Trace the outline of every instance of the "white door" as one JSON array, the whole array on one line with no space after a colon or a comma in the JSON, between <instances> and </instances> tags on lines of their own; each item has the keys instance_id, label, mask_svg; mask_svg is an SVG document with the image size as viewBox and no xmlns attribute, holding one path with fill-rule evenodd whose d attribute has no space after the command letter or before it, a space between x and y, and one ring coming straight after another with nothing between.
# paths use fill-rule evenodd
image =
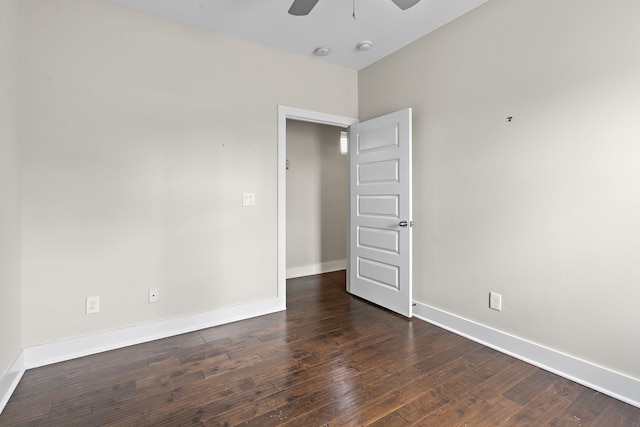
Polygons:
<instances>
[{"instance_id":1,"label":"white door","mask_svg":"<svg viewBox=\"0 0 640 427\"><path fill-rule=\"evenodd\" d=\"M411 147L411 109L407 109L353 125L349 129L350 185L350 240L349 249L350 261L348 290L353 294L408 317L412 317L412 249L411 236L412 232Z\"/></svg>"}]
</instances>

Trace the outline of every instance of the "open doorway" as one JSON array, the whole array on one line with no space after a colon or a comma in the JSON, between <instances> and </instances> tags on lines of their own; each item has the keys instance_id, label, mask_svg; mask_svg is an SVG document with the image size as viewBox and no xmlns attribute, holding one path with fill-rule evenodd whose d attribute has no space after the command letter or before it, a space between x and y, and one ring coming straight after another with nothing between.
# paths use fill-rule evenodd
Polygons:
<instances>
[{"instance_id":1,"label":"open doorway","mask_svg":"<svg viewBox=\"0 0 640 427\"><path fill-rule=\"evenodd\" d=\"M350 191L349 216L349 244L346 291L408 317L412 317L412 212L411 181L412 109L408 108L361 122L356 119L279 106L278 114L278 300L286 310L286 141L286 123L288 119L327 124L349 128L351 151L349 155L349 187Z\"/></svg>"},{"instance_id":2,"label":"open doorway","mask_svg":"<svg viewBox=\"0 0 640 427\"><path fill-rule=\"evenodd\" d=\"M284 106L279 106L278 109L278 298L286 308L286 279L287 265L286 261L287 245L287 175L286 164L287 142L287 120L291 120L336 126L345 129L358 121L357 119L348 117L334 115Z\"/></svg>"},{"instance_id":3,"label":"open doorway","mask_svg":"<svg viewBox=\"0 0 640 427\"><path fill-rule=\"evenodd\" d=\"M330 125L291 120L287 120L287 144L286 153L287 163L286 208L287 212L286 235L286 275L287 279L347 269L349 197L348 189L349 169L346 150L341 150L341 138L343 134L346 140L346 129Z\"/></svg>"}]
</instances>

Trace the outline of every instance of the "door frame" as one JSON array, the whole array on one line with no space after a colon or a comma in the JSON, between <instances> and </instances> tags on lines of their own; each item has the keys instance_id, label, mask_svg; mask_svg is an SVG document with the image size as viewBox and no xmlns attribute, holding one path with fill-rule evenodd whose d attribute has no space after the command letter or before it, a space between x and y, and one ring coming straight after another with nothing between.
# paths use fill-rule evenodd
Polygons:
<instances>
[{"instance_id":1,"label":"door frame","mask_svg":"<svg viewBox=\"0 0 640 427\"><path fill-rule=\"evenodd\" d=\"M277 131L278 135L277 160L278 180L277 197L277 297L283 310L286 310L286 143L287 139L286 134L286 123L287 119L328 125L347 128L360 121L358 119L349 117L330 114L286 106L278 105L278 122Z\"/></svg>"}]
</instances>

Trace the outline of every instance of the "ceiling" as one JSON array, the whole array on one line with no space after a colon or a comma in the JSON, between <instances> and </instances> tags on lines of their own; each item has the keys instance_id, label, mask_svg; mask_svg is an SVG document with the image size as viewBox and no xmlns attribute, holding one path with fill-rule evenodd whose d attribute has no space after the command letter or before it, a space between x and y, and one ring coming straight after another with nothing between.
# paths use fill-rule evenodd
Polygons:
<instances>
[{"instance_id":1,"label":"ceiling","mask_svg":"<svg viewBox=\"0 0 640 427\"><path fill-rule=\"evenodd\" d=\"M353 16L354 0L320 0L308 16L292 16L287 13L293 0L102 0L107 2L174 21L225 34L249 41L350 68L358 70L367 66L488 1L484 0L422 0L412 8L402 11L390 0L355 0L355 20ZM371 50L359 51L355 45L364 40L372 42ZM330 49L329 55L322 57L316 56L313 52L318 46Z\"/></svg>"}]
</instances>

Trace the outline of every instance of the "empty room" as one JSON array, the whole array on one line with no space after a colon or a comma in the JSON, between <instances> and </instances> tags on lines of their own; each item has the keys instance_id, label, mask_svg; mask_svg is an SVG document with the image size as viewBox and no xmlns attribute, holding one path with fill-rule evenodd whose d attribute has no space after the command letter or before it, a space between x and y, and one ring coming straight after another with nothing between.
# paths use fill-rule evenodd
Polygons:
<instances>
[{"instance_id":1,"label":"empty room","mask_svg":"<svg viewBox=\"0 0 640 427\"><path fill-rule=\"evenodd\" d=\"M636 327L640 297L640 53L640 3L630 0L389 0L0 0L0 425L289 425L294 426L401 425L640 425L640 335ZM327 155L334 159L310 185L297 180ZM329 140L332 152L292 144L310 136ZM340 154L341 130L348 134L348 153Z\"/></svg>"}]
</instances>

